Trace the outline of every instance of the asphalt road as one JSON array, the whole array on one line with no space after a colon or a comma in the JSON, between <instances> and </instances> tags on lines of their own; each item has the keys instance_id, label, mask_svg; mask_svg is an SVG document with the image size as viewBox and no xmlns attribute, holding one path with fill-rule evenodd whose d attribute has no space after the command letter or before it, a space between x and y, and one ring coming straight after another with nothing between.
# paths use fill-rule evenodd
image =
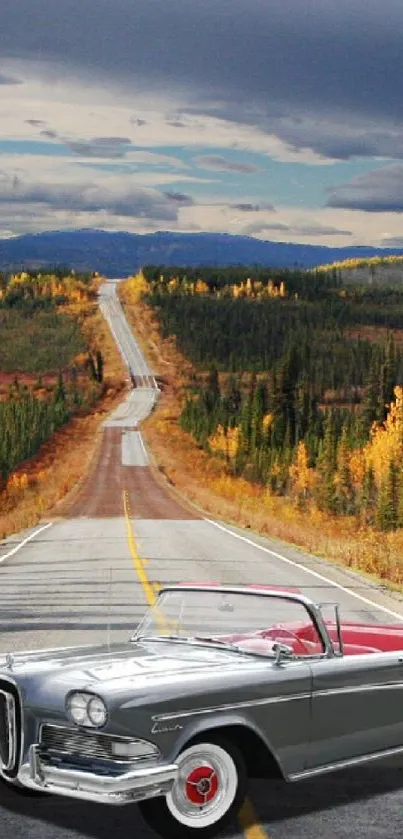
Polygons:
<instances>
[{"instance_id":1,"label":"asphalt road","mask_svg":"<svg viewBox=\"0 0 403 839\"><path fill-rule=\"evenodd\" d=\"M105 446L96 470L88 485L96 500L89 506L88 490L64 517L13 537L0 544L0 652L91 643L98 640L128 638L157 587L171 581L218 581L229 584L260 583L297 586L315 599L340 601L342 616L374 621L403 619L403 599L391 596L352 573L345 572L293 548L201 517L162 497L166 491L152 482L149 458L137 426L157 399L152 371L148 367L123 318L122 310L114 295L114 284L108 284L102 293L102 309L125 356L129 370L143 382L106 423L105 434L120 434L112 448ZM306 839L349 839L353 836L368 839L400 839L403 829L403 759L290 785L279 782L254 782L242 819L227 835L233 839ZM108 839L112 836L151 839L152 834L143 824L136 807L117 809L48 797L38 800L18 797L12 789L0 787L0 836L16 839ZM102 515L105 493L113 497L115 515ZM112 467L119 480L107 481Z\"/></svg>"}]
</instances>

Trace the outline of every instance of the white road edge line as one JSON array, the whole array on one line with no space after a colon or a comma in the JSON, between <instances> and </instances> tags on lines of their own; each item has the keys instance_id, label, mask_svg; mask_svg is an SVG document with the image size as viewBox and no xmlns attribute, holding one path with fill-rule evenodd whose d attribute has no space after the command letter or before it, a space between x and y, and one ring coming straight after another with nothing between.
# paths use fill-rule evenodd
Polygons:
<instances>
[{"instance_id":1,"label":"white road edge line","mask_svg":"<svg viewBox=\"0 0 403 839\"><path fill-rule=\"evenodd\" d=\"M146 461L146 465L148 465L149 461L148 455L140 430L138 433L139 437L139 439L144 455Z\"/></svg>"},{"instance_id":2,"label":"white road edge line","mask_svg":"<svg viewBox=\"0 0 403 839\"><path fill-rule=\"evenodd\" d=\"M4 555L0 557L0 564L4 562L4 561L12 556L16 553L29 542L42 532L52 526L54 522L50 522L42 526L35 531L19 543L10 551Z\"/></svg>"},{"instance_id":3,"label":"white road edge line","mask_svg":"<svg viewBox=\"0 0 403 839\"><path fill-rule=\"evenodd\" d=\"M211 519L205 518L208 523L238 539L280 560L285 563L313 576L332 587L336 588L368 605L385 613L403 622L403 614L400 614L381 605L328 578L318 572L312 570L295 561L288 558L279 553L261 545L242 535L235 533L228 528Z\"/></svg>"}]
</instances>

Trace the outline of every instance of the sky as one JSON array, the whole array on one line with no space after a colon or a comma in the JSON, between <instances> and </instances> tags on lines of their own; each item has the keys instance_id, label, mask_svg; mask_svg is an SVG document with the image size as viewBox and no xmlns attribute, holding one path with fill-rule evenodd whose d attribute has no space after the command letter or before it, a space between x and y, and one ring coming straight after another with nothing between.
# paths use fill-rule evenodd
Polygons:
<instances>
[{"instance_id":1,"label":"sky","mask_svg":"<svg viewBox=\"0 0 403 839\"><path fill-rule=\"evenodd\" d=\"M0 34L0 238L55 229L92 228L143 233L165 230L180 232L225 232L269 240L330 245L363 245L403 247L403 0L124 0L2 0Z\"/></svg>"}]
</instances>

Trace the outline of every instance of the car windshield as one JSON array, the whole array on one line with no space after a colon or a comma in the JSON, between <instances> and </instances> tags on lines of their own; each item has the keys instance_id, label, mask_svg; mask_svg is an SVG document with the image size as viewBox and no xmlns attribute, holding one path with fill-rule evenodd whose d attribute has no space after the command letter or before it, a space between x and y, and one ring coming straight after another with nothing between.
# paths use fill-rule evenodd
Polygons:
<instances>
[{"instance_id":1,"label":"car windshield","mask_svg":"<svg viewBox=\"0 0 403 839\"><path fill-rule=\"evenodd\" d=\"M133 641L145 640L187 642L214 644L245 653L274 656L276 651L275 644L288 645L289 652L297 656L318 655L324 652L323 641L311 616L303 603L280 596L218 590L188 590L179 588L161 593L155 605L149 609L132 638Z\"/></svg>"}]
</instances>

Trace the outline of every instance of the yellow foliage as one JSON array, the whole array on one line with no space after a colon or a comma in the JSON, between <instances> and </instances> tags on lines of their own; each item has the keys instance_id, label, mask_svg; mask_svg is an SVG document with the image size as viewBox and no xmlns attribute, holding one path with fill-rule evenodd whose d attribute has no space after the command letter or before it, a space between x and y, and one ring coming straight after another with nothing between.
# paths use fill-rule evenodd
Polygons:
<instances>
[{"instance_id":1,"label":"yellow foliage","mask_svg":"<svg viewBox=\"0 0 403 839\"><path fill-rule=\"evenodd\" d=\"M120 291L124 300L130 304L135 304L145 295L149 292L149 285L142 271L140 271L135 275L128 278L122 285Z\"/></svg>"},{"instance_id":2,"label":"yellow foliage","mask_svg":"<svg viewBox=\"0 0 403 839\"><path fill-rule=\"evenodd\" d=\"M350 452L349 457L348 466L353 486L357 490L362 487L365 473L366 463L365 454L362 449L356 449Z\"/></svg>"},{"instance_id":3,"label":"yellow foliage","mask_svg":"<svg viewBox=\"0 0 403 839\"><path fill-rule=\"evenodd\" d=\"M172 278L169 282L168 285L169 290L174 291L178 290L180 286L180 282L178 278L174 277L176 278Z\"/></svg>"},{"instance_id":4,"label":"yellow foliage","mask_svg":"<svg viewBox=\"0 0 403 839\"><path fill-rule=\"evenodd\" d=\"M396 264L398 265L403 263L403 256L395 255L387 257L377 256L369 258L352 258L321 265L316 267L313 271L330 271L334 269L342 270L374 265L385 265Z\"/></svg>"},{"instance_id":5,"label":"yellow foliage","mask_svg":"<svg viewBox=\"0 0 403 839\"><path fill-rule=\"evenodd\" d=\"M208 285L202 280L200 279L196 281L195 288L195 293L198 294L205 294L209 292L209 288Z\"/></svg>"},{"instance_id":6,"label":"yellow foliage","mask_svg":"<svg viewBox=\"0 0 403 839\"><path fill-rule=\"evenodd\" d=\"M29 482L27 473L13 473L9 478L7 482L7 491L23 490L27 487Z\"/></svg>"},{"instance_id":7,"label":"yellow foliage","mask_svg":"<svg viewBox=\"0 0 403 839\"><path fill-rule=\"evenodd\" d=\"M394 388L395 402L391 403L389 412L384 423L380 425L374 424L369 442L364 449L365 460L368 467L372 467L375 477L376 484L379 487L387 473L391 462L401 465L403 457L403 388L399 386Z\"/></svg>"},{"instance_id":8,"label":"yellow foliage","mask_svg":"<svg viewBox=\"0 0 403 839\"><path fill-rule=\"evenodd\" d=\"M262 427L264 432L267 432L273 424L274 418L273 414L269 413L267 413L263 418L262 423Z\"/></svg>"},{"instance_id":9,"label":"yellow foliage","mask_svg":"<svg viewBox=\"0 0 403 839\"><path fill-rule=\"evenodd\" d=\"M229 428L226 431L220 424L213 435L208 440L211 450L215 453L224 454L229 459L234 459L236 456L239 448L240 436L240 432L239 427Z\"/></svg>"},{"instance_id":10,"label":"yellow foliage","mask_svg":"<svg viewBox=\"0 0 403 839\"><path fill-rule=\"evenodd\" d=\"M307 495L309 489L313 486L314 480L314 470L309 467L309 458L306 446L304 442L300 441L297 448L294 463L290 466L289 471L292 483L292 487L296 494L301 495Z\"/></svg>"}]
</instances>

